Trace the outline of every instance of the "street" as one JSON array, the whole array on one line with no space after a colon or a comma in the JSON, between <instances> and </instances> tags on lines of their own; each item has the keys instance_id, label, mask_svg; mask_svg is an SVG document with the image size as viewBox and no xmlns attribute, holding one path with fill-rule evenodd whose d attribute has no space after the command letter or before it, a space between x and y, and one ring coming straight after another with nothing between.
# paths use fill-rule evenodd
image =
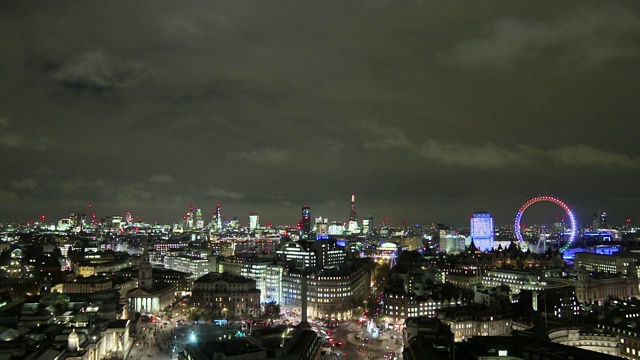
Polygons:
<instances>
[{"instance_id":1,"label":"street","mask_svg":"<svg viewBox=\"0 0 640 360\"><path fill-rule=\"evenodd\" d=\"M348 323L342 322L337 328L329 329L323 326L316 326L320 329L331 334L326 338L334 341L327 340L326 343L333 344L330 346L331 352L337 358L341 357L351 359L361 358L366 359L388 359L392 360L395 358L401 359L402 347L402 332L389 330L384 330L382 334L377 339L373 339L372 330L367 328L367 323L359 324L356 320ZM337 344L342 343L342 345Z\"/></svg>"}]
</instances>

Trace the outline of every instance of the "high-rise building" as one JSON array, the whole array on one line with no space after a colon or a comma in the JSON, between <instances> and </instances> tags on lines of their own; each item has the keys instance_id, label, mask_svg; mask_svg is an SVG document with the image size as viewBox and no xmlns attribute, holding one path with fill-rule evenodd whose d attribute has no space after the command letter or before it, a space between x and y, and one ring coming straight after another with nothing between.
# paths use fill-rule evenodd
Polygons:
<instances>
[{"instance_id":1,"label":"high-rise building","mask_svg":"<svg viewBox=\"0 0 640 360\"><path fill-rule=\"evenodd\" d=\"M222 225L221 204L217 203L219 204L216 204L216 208L213 213L210 225L211 230L215 232L220 232L223 230Z\"/></svg>"},{"instance_id":2,"label":"high-rise building","mask_svg":"<svg viewBox=\"0 0 640 360\"><path fill-rule=\"evenodd\" d=\"M477 212L472 215L470 228L471 234L471 239L477 249L484 251L492 250L494 247L494 228L493 219L490 213L486 212Z\"/></svg>"},{"instance_id":3,"label":"high-rise building","mask_svg":"<svg viewBox=\"0 0 640 360\"><path fill-rule=\"evenodd\" d=\"M348 225L348 229L351 234L355 234L360 232L360 228L357 219L357 214L355 202L356 202L355 193L354 193L352 194L351 195L351 207L349 221Z\"/></svg>"},{"instance_id":4,"label":"high-rise building","mask_svg":"<svg viewBox=\"0 0 640 360\"><path fill-rule=\"evenodd\" d=\"M592 221L592 231L598 231L600 228L600 217L597 211L596 213L594 213Z\"/></svg>"},{"instance_id":5,"label":"high-rise building","mask_svg":"<svg viewBox=\"0 0 640 360\"><path fill-rule=\"evenodd\" d=\"M204 226L204 222L202 212L203 211L199 208L197 208L195 214L195 228L199 230L201 230Z\"/></svg>"},{"instance_id":6,"label":"high-rise building","mask_svg":"<svg viewBox=\"0 0 640 360\"><path fill-rule=\"evenodd\" d=\"M305 234L309 234L311 230L310 213L310 207L306 205L305 204L302 208L302 214L300 222L300 228L301 232Z\"/></svg>"},{"instance_id":7,"label":"high-rise building","mask_svg":"<svg viewBox=\"0 0 640 360\"><path fill-rule=\"evenodd\" d=\"M287 262L295 262L298 268L314 268L325 269L339 267L344 264L346 256L344 247L339 245L336 239L327 239L329 240L303 241L286 241L282 243L280 249L276 251L276 257L280 260Z\"/></svg>"},{"instance_id":8,"label":"high-rise building","mask_svg":"<svg viewBox=\"0 0 640 360\"><path fill-rule=\"evenodd\" d=\"M251 212L249 218L249 230L252 231L253 231L259 228L259 215L255 213Z\"/></svg>"},{"instance_id":9,"label":"high-rise building","mask_svg":"<svg viewBox=\"0 0 640 360\"><path fill-rule=\"evenodd\" d=\"M610 228L609 227L607 220L607 213L608 212L604 211L600 214L600 224L601 228L606 229Z\"/></svg>"}]
</instances>

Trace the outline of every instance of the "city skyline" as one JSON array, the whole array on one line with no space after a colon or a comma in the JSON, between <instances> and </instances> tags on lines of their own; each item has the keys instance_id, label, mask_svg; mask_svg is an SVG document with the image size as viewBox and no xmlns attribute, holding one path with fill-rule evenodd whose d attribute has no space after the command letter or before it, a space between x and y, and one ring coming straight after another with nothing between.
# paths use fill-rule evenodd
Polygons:
<instances>
[{"instance_id":1,"label":"city skyline","mask_svg":"<svg viewBox=\"0 0 640 360\"><path fill-rule=\"evenodd\" d=\"M350 194L356 193L359 220L372 215L377 225L388 216L391 224L432 222L461 225L475 212L491 212L496 225L510 224L524 202L538 195L555 195L575 212L580 225L588 224L595 211L608 211L611 224L639 220L640 154L636 146L639 83L640 3L583 1L520 3L505 2L443 3L424 1L394 2L373 0L347 3L313 2L216 2L194 1L184 5L170 2L50 3L3 2L0 6L0 159L0 221L26 221L44 214L52 221L93 204L100 217L130 211L150 222L172 223L181 219L189 204L202 209L207 222L217 203L222 203L222 214L246 219L251 211L260 214L262 223L296 224L303 204L311 206L311 218L322 216L345 221L350 217ZM545 221L563 209L552 204L540 204L527 211L532 222Z\"/></svg>"}]
</instances>

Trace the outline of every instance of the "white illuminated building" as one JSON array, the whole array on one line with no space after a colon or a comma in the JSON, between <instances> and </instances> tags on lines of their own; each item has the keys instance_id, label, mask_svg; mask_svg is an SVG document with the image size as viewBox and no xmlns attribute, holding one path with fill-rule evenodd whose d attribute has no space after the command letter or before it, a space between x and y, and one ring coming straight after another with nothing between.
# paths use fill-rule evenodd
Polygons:
<instances>
[{"instance_id":1,"label":"white illuminated building","mask_svg":"<svg viewBox=\"0 0 640 360\"><path fill-rule=\"evenodd\" d=\"M164 267L169 269L192 274L192 279L196 279L210 272L210 263L209 259L205 259L198 257L188 256L183 255L179 256L166 256L164 259Z\"/></svg>"},{"instance_id":2,"label":"white illuminated building","mask_svg":"<svg viewBox=\"0 0 640 360\"><path fill-rule=\"evenodd\" d=\"M340 266L344 263L346 256L344 247L337 245L337 240L330 240L304 241L291 241L283 243L280 249L276 251L277 256L280 260L287 261L295 261L299 267L303 266L307 268L328 268Z\"/></svg>"},{"instance_id":3,"label":"white illuminated building","mask_svg":"<svg viewBox=\"0 0 640 360\"><path fill-rule=\"evenodd\" d=\"M252 213L251 213L249 217L249 230L253 231L259 228L259 218L258 214Z\"/></svg>"}]
</instances>

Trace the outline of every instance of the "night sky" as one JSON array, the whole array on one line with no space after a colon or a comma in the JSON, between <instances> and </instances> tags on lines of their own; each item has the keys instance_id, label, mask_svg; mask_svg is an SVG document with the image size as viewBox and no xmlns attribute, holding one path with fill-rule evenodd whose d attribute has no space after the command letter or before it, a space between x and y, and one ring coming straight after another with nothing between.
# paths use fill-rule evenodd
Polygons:
<instances>
[{"instance_id":1,"label":"night sky","mask_svg":"<svg viewBox=\"0 0 640 360\"><path fill-rule=\"evenodd\" d=\"M630 218L638 224L640 208L640 2L636 1L245 1L0 1L0 221L26 221L44 214L52 221L92 206L99 218L129 211L148 222L172 223L182 219L190 204L203 210L207 221L217 202L222 204L222 214L248 223L249 211L260 213L261 223L296 224L303 204L311 205L311 215L348 220L351 193L356 193L359 218L371 215L378 224L387 216L391 222L465 224L474 211L490 211L498 224L511 223L516 211L528 198L543 194L555 195L576 211L579 222L589 222L594 211L608 211L611 223ZM551 221L561 207L537 203L528 221Z\"/></svg>"}]
</instances>

